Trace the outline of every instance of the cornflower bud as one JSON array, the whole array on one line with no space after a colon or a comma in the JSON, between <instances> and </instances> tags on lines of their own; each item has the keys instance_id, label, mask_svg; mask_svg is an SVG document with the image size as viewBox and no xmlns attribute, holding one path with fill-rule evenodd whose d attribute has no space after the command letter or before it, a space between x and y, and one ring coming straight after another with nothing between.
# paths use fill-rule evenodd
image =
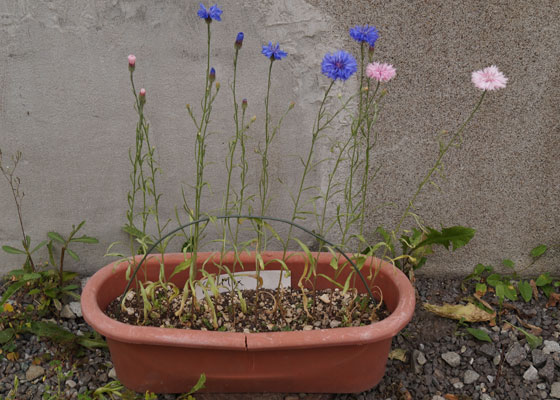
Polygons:
<instances>
[{"instance_id":1,"label":"cornflower bud","mask_svg":"<svg viewBox=\"0 0 560 400\"><path fill-rule=\"evenodd\" d=\"M146 101L146 92L145 88L141 88L139 92L140 100L141 104L144 104Z\"/></svg>"},{"instance_id":2,"label":"cornflower bud","mask_svg":"<svg viewBox=\"0 0 560 400\"><path fill-rule=\"evenodd\" d=\"M291 103L290 101L289 107L288 109L290 110L294 108L295 104L295 103L293 100Z\"/></svg>"},{"instance_id":3,"label":"cornflower bud","mask_svg":"<svg viewBox=\"0 0 560 400\"><path fill-rule=\"evenodd\" d=\"M216 82L215 87L216 85L216 90L219 90L221 85L220 82Z\"/></svg>"},{"instance_id":4,"label":"cornflower bud","mask_svg":"<svg viewBox=\"0 0 560 400\"><path fill-rule=\"evenodd\" d=\"M212 67L210 70L209 76L209 80L211 83L214 82L214 81L216 77L216 72L214 68Z\"/></svg>"},{"instance_id":5,"label":"cornflower bud","mask_svg":"<svg viewBox=\"0 0 560 400\"><path fill-rule=\"evenodd\" d=\"M258 117L254 116L251 118L251 122L255 122L257 118Z\"/></svg>"},{"instance_id":6,"label":"cornflower bud","mask_svg":"<svg viewBox=\"0 0 560 400\"><path fill-rule=\"evenodd\" d=\"M244 37L244 33L243 32L239 32L237 35L236 40L234 44L234 48L237 50L241 49L243 42Z\"/></svg>"},{"instance_id":7,"label":"cornflower bud","mask_svg":"<svg viewBox=\"0 0 560 400\"><path fill-rule=\"evenodd\" d=\"M129 69L130 71L134 71L135 67L136 57L133 55L131 53L128 57Z\"/></svg>"},{"instance_id":8,"label":"cornflower bud","mask_svg":"<svg viewBox=\"0 0 560 400\"><path fill-rule=\"evenodd\" d=\"M246 109L248 105L247 99L243 99L242 102L242 109L245 110L246 110Z\"/></svg>"}]
</instances>

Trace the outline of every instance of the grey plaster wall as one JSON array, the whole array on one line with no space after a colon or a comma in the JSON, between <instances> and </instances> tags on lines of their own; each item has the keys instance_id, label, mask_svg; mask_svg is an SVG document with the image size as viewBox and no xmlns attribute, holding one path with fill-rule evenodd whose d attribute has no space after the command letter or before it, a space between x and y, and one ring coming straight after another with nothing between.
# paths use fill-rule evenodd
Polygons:
<instances>
[{"instance_id":1,"label":"grey plaster wall","mask_svg":"<svg viewBox=\"0 0 560 400\"><path fill-rule=\"evenodd\" d=\"M212 192L204 200L207 212L220 208L224 178L223 164L232 127L231 93L233 42L238 30L246 33L239 68L239 96L249 98L249 113L259 116L251 131L250 151L256 147L261 135L268 60L260 54L261 44L278 41L290 56L274 64L272 115L279 116L292 100L296 104L278 135L271 164L274 186L273 215L282 216L291 211L288 192L299 179L300 170L297 159L307 148L316 110L328 81L320 75L320 62L325 52L343 48L356 52L359 47L348 38L348 28L356 24L373 23L382 35L376 46L376 60L395 64L398 77L387 86L389 92L378 126L380 141L374 155L375 167L382 166L368 195L368 227L371 232L379 225L391 227L437 154L437 132L443 129L452 131L465 119L480 93L470 82L470 72L495 63L509 77L508 88L488 95L480 112L466 131L462 147L451 151L445 161L446 180L438 180L441 191L429 187L416 202L416 210L429 225L468 225L478 230L471 244L456 253L439 252L424 269L425 273L465 274L479 262L498 264L503 257L521 264L528 262L527 252L538 244L558 245L560 174L560 91L560 4L555 0L534 2L516 1L322 1L314 0L252 1L221 2L224 21L213 23L212 62L223 88L215 108L209 154L214 158L206 173ZM135 118L126 58L131 52L137 56L136 84L148 90L146 111L161 167L162 216L173 217L175 206L181 206L181 185L193 184L193 128L184 104L197 105L203 90L206 24L196 16L198 1L98 0L51 1L3 0L0 4L0 145L5 157L18 149L25 154L19 170L25 195L22 211L29 235L41 241L49 230L64 232L83 219L87 221L84 233L101 238L101 245L81 249L81 261L68 266L89 273L111 261L102 257L109 243L126 238L119 230L125 219L129 167L128 150L134 143ZM20 239L19 225L8 187L2 182L0 189L0 244L17 245ZM553 248L530 272L543 269L558 272L559 248ZM0 271L10 270L22 261L18 256L1 255ZM318 169L310 179L324 185L325 170ZM254 163L251 178L254 185L258 178L258 168ZM376 207L390 201L393 207Z\"/></svg>"}]
</instances>

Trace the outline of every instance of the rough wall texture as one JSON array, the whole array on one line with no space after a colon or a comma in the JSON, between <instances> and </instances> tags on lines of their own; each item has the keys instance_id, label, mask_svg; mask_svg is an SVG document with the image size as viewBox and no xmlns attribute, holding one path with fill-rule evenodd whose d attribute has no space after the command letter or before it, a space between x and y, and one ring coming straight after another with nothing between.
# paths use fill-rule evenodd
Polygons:
<instances>
[{"instance_id":1,"label":"rough wall texture","mask_svg":"<svg viewBox=\"0 0 560 400\"><path fill-rule=\"evenodd\" d=\"M416 202L416 211L429 225L470 225L478 231L469 246L455 253L439 252L423 270L427 273L468 273L478 262L498 264L502 258L510 258L520 265L528 263L527 252L538 244L558 245L560 174L560 5L556 0L540 1L420 1L324 1L314 0L252 1L222 2L223 21L213 25L212 63L223 88L215 108L209 154L214 158L206 173L213 192L205 202L207 212L220 208L224 178L223 165L232 124L230 91L232 46L237 31L246 32L239 72L239 97L249 98L249 113L260 116L252 130L251 153L261 134L268 62L260 53L260 44L279 41L290 56L274 65L272 115L279 116L292 100L296 103L278 135L271 164L272 181L281 176L286 186L293 187L301 174L296 155L303 154L327 80L319 74L323 53L344 47L356 53L358 47L348 36L348 26L367 23L375 25L382 35L376 46L376 60L395 64L398 76L391 84L377 128L381 138L374 154L375 166L382 166L368 194L368 230L380 225L390 228L437 155L437 133L443 129L453 131L466 118L479 93L470 83L470 72L495 63L509 77L508 88L488 95L480 112L465 133L462 148L453 149L445 159L446 179L437 179L441 191L429 187ZM85 232L102 240L96 249L83 247L81 261L71 267L89 273L110 261L102 257L109 243L125 239L119 228L125 221L129 166L128 149L134 142L135 117L125 57L132 52L138 57L135 82L148 90L146 112L161 164L162 215L173 218L174 207L182 204L180 186L193 183L192 163L193 127L184 108L186 103L197 105L203 90L206 25L196 15L198 1L101 0L44 1L8 0L0 1L0 145L5 157L19 148L26 158L19 171L25 193L24 218L30 237L41 241L49 230L64 232L83 219L87 220ZM0 244L17 245L20 239L19 225L8 187L2 182L0 189ZM271 213L280 217L290 211L290 198L285 187L275 183ZM559 248L553 248L535 267L558 272ZM17 256L2 256L1 270L9 270L22 260ZM324 182L326 171L317 169L310 180ZM252 170L252 183L259 179L256 163ZM393 207L376 207L390 201Z\"/></svg>"}]
</instances>

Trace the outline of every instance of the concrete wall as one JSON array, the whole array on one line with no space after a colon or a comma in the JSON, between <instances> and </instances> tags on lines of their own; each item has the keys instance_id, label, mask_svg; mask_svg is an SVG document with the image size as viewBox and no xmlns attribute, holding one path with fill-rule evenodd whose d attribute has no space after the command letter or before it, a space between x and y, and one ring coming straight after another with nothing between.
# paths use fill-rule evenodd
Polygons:
<instances>
[{"instance_id":1,"label":"concrete wall","mask_svg":"<svg viewBox=\"0 0 560 400\"><path fill-rule=\"evenodd\" d=\"M429 274L447 273L466 274L479 262L498 264L503 257L522 265L528 262L528 250L539 244L558 245L560 174L560 39L560 4L556 0L542 1L359 1L312 0L252 1L222 2L223 21L212 23L213 40L212 63L223 86L214 113L209 154L213 160L206 173L213 192L204 200L207 212L220 208L224 178L223 164L232 127L231 92L233 42L238 31L246 32L239 67L238 96L249 98L249 113L259 116L251 131L250 152L256 147L262 133L263 108L268 60L260 54L261 44L278 41L290 56L274 64L272 115L277 116L294 100L296 104L278 134L271 163L274 198L270 214L284 216L291 211L288 190L300 177L297 155L306 152L315 114L328 80L320 74L320 62L325 52L345 48L356 53L358 46L348 38L348 27L369 22L379 29L381 37L376 46L376 60L395 64L398 77L386 87L389 91L378 127L381 138L373 159L382 167L368 195L368 229L393 226L415 188L437 155L437 132L443 129L454 130L468 115L480 93L470 82L470 72L495 63L509 78L508 88L488 95L480 112L465 133L462 148L452 150L445 159L446 180L437 180L442 192L429 188L418 198L416 211L429 225L468 225L478 230L471 244L456 253L439 252L423 270ZM24 163L18 168L25 194L22 211L29 236L41 241L50 229L66 233L72 225L86 219L85 233L101 238L100 246L76 248L82 260L67 266L88 273L111 261L102 257L109 243L126 238L119 230L125 219L129 169L128 148L134 144L135 115L129 81L126 56L131 53L137 55L136 85L148 89L146 112L163 173L159 182L165 193L162 199L162 217L173 217L174 207L182 204L180 187L194 182L192 152L195 131L184 106L189 103L197 108L203 90L206 24L196 16L198 1L98 0L49 1L3 0L0 4L0 145L5 157L18 149L24 152ZM0 183L0 244L17 245L20 239L19 225L8 187ZM553 247L531 272L544 269L558 272L559 250ZM17 267L21 257L1 255L1 272ZM326 170L315 171L310 181L324 183ZM252 184L258 180L257 158L253 155ZM375 207L391 200L395 207ZM274 181L281 176L285 186Z\"/></svg>"}]
</instances>

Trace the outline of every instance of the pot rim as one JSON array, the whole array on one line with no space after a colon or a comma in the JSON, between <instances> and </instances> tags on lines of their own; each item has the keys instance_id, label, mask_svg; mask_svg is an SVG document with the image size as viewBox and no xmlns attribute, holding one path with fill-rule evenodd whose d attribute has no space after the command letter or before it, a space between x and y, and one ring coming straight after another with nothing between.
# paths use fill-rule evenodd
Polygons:
<instances>
[{"instance_id":1,"label":"pot rim","mask_svg":"<svg viewBox=\"0 0 560 400\"><path fill-rule=\"evenodd\" d=\"M97 298L105 283L113 277L115 272L126 269L126 263L117 261L103 267L90 278L83 290L81 299L82 313L85 321L99 333L109 339L126 343L222 350L246 350L250 351L281 350L322 347L359 345L390 339L406 326L411 319L415 309L415 291L406 275L392 264L372 257L372 262L380 263L379 273L393 281L399 293L399 300L397 306L389 316L381 321L365 326L322 329L306 331L270 332L249 333L237 332L207 331L130 325L114 320L107 316L99 306ZM183 261L184 257L182 253L170 253L165 255L166 262ZM278 258L284 253L271 251L263 253L263 257ZM331 257L330 253L324 253L325 257ZM213 253L198 253L202 255L210 255Z\"/></svg>"}]
</instances>

